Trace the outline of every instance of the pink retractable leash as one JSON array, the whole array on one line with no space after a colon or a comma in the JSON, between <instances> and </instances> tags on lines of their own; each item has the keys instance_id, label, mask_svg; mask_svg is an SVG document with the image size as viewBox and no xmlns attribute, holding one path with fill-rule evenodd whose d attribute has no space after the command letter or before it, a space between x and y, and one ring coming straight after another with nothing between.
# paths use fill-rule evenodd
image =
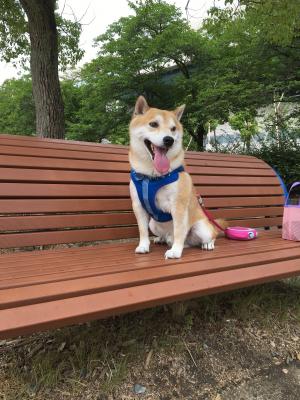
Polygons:
<instances>
[{"instance_id":1,"label":"pink retractable leash","mask_svg":"<svg viewBox=\"0 0 300 400\"><path fill-rule=\"evenodd\" d=\"M258 235L258 233L256 229L250 228L237 226L233 227L229 227L225 229L218 224L218 223L213 217L209 211L205 208L203 200L201 196L199 194L198 200L201 207L204 213L210 222L216 226L219 230L223 231L225 235L228 239L239 240L250 240L255 239Z\"/></svg>"}]
</instances>

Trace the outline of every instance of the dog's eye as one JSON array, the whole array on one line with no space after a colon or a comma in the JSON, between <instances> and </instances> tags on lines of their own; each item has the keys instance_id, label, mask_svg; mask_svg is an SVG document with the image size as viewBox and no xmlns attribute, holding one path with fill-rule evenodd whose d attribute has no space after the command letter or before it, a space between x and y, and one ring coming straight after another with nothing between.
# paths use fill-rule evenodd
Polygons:
<instances>
[{"instance_id":1,"label":"dog's eye","mask_svg":"<svg viewBox=\"0 0 300 400\"><path fill-rule=\"evenodd\" d=\"M173 127L169 129L173 132L177 131L176 130L176 126L173 126Z\"/></svg>"},{"instance_id":2,"label":"dog's eye","mask_svg":"<svg viewBox=\"0 0 300 400\"><path fill-rule=\"evenodd\" d=\"M150 122L149 125L153 128L157 128L159 126L158 122L154 121Z\"/></svg>"}]
</instances>

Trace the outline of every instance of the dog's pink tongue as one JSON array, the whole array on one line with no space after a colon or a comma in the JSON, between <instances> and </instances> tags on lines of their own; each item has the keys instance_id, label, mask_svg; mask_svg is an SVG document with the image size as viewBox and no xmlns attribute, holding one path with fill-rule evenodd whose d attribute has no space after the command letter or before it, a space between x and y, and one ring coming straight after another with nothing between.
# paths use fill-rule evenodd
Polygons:
<instances>
[{"instance_id":1,"label":"dog's pink tongue","mask_svg":"<svg viewBox=\"0 0 300 400\"><path fill-rule=\"evenodd\" d=\"M161 174L165 174L169 171L170 165L170 163L167 157L166 156L166 150L162 148L154 146L154 165L157 171L161 173Z\"/></svg>"}]
</instances>

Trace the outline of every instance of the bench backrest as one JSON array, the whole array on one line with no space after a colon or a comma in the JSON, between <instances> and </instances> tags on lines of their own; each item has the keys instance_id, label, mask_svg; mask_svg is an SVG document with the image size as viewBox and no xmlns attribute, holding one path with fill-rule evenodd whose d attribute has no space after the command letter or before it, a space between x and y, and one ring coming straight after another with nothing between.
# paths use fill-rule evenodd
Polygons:
<instances>
[{"instance_id":1,"label":"bench backrest","mask_svg":"<svg viewBox=\"0 0 300 400\"><path fill-rule=\"evenodd\" d=\"M121 146L45 139L7 135L0 135L0 248L34 246L53 244L129 238L137 237L137 230L135 218L132 212L128 186L129 178L128 148ZM223 217L229 219L231 225L240 225L256 227L268 227L281 225L283 208L283 192L276 174L265 162L250 156L207 153L187 152L186 157L187 172L191 173L198 192L204 197L206 206L212 210L215 217Z\"/></svg>"}]
</instances>

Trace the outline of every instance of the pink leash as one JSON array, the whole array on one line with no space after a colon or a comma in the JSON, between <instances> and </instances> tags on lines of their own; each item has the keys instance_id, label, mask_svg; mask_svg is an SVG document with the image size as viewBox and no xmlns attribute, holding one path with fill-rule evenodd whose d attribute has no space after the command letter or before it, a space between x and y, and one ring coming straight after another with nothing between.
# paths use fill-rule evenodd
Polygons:
<instances>
[{"instance_id":1,"label":"pink leash","mask_svg":"<svg viewBox=\"0 0 300 400\"><path fill-rule=\"evenodd\" d=\"M200 207L201 205L202 210L210 222L215 225L218 229L224 232L225 232L225 229L221 227L213 217L209 211L205 208L204 203L204 202L201 196L199 194L198 200Z\"/></svg>"},{"instance_id":2,"label":"pink leash","mask_svg":"<svg viewBox=\"0 0 300 400\"><path fill-rule=\"evenodd\" d=\"M201 196L199 196L198 199L199 204L202 210L210 222L214 225L220 230L225 233L225 237L229 239L240 240L249 240L254 239L258 236L258 232L253 228L247 228L238 226L234 227L229 227L225 229L221 227L213 217L209 211L205 208L203 200Z\"/></svg>"}]
</instances>

